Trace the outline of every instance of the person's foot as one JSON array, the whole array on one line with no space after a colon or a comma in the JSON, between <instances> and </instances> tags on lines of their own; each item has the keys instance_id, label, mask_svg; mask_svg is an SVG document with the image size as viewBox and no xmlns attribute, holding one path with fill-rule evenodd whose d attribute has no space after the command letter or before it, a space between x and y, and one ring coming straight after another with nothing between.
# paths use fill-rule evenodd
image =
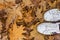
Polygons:
<instances>
[{"instance_id":1,"label":"person's foot","mask_svg":"<svg viewBox=\"0 0 60 40\"><path fill-rule=\"evenodd\" d=\"M47 10L49 11L45 12L44 17L45 21L59 21L60 19L60 13L59 9L50 9L52 10Z\"/></svg>"},{"instance_id":2,"label":"person's foot","mask_svg":"<svg viewBox=\"0 0 60 40\"><path fill-rule=\"evenodd\" d=\"M41 23L43 24L39 24L37 27L37 31L42 34L47 35L51 35L60 33L60 23Z\"/></svg>"}]
</instances>

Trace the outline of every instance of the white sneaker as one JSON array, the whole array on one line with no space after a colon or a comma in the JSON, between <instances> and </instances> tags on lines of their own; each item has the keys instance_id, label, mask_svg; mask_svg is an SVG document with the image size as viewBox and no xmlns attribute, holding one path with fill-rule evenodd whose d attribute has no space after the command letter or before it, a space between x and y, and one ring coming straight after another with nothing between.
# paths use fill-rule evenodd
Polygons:
<instances>
[{"instance_id":1,"label":"white sneaker","mask_svg":"<svg viewBox=\"0 0 60 40\"><path fill-rule=\"evenodd\" d=\"M60 19L60 13L59 9L52 9L50 10L46 12L45 11L44 17L45 21L59 21Z\"/></svg>"},{"instance_id":2,"label":"white sneaker","mask_svg":"<svg viewBox=\"0 0 60 40\"><path fill-rule=\"evenodd\" d=\"M43 24L39 24L37 27L37 31L42 34L47 35L52 35L58 33L56 34L60 33L60 23L42 23Z\"/></svg>"}]
</instances>

